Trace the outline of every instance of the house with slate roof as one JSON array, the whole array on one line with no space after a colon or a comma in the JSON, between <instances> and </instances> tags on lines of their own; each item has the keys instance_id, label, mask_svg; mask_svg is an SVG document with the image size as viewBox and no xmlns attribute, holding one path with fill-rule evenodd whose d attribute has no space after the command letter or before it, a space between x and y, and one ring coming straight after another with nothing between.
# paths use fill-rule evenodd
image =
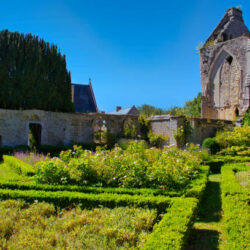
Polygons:
<instances>
[{"instance_id":1,"label":"house with slate roof","mask_svg":"<svg viewBox=\"0 0 250 250\"><path fill-rule=\"evenodd\" d=\"M96 113L99 111L98 110L95 97L94 94L91 82L91 79L89 79L89 84L72 84L72 102L74 103L75 107L75 112L84 113Z\"/></svg>"},{"instance_id":2,"label":"house with slate roof","mask_svg":"<svg viewBox=\"0 0 250 250\"><path fill-rule=\"evenodd\" d=\"M117 106L115 111L109 113L109 114L116 115L139 115L139 112L134 105L132 107L123 109L122 108L121 106Z\"/></svg>"}]
</instances>

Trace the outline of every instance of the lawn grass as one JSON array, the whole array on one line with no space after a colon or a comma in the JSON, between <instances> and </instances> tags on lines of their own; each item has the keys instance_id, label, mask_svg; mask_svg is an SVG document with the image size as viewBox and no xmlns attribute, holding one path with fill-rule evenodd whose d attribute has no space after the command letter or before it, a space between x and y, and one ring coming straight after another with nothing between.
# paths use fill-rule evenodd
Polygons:
<instances>
[{"instance_id":1,"label":"lawn grass","mask_svg":"<svg viewBox=\"0 0 250 250\"><path fill-rule=\"evenodd\" d=\"M198 215L195 223L194 224L190 239L189 240L186 247L186 250L204 250L227 249L225 245L226 243L225 235L223 231L222 218L222 213L221 192L220 188L221 174L211 174L202 200L199 209Z\"/></svg>"}]
</instances>

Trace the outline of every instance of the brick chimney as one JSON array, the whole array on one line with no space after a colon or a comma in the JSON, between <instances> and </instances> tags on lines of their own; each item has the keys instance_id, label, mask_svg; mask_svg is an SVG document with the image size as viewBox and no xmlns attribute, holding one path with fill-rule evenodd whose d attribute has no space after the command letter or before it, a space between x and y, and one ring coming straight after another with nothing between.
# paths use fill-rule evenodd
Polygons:
<instances>
[{"instance_id":1,"label":"brick chimney","mask_svg":"<svg viewBox=\"0 0 250 250\"><path fill-rule=\"evenodd\" d=\"M121 106L117 106L116 108L116 112L118 112L123 108Z\"/></svg>"}]
</instances>

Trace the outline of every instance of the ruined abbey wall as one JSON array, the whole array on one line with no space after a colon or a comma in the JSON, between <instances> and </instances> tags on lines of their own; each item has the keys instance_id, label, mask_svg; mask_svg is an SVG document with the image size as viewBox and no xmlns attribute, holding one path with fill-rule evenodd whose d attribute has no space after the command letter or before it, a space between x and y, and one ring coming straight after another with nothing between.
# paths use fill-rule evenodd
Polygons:
<instances>
[{"instance_id":1,"label":"ruined abbey wall","mask_svg":"<svg viewBox=\"0 0 250 250\"><path fill-rule=\"evenodd\" d=\"M136 126L137 130L139 130L138 116L130 115L119 115L95 114L69 113L50 112L38 110L26 110L22 111L16 110L10 110L0 109L0 146L7 146L28 145L29 128L30 124L40 124L42 129L41 132L41 145L69 145L73 143L84 143L88 144L94 142L94 136L95 132L101 129L105 129L110 133L117 135L122 132L125 124L129 121Z\"/></svg>"},{"instance_id":2,"label":"ruined abbey wall","mask_svg":"<svg viewBox=\"0 0 250 250\"><path fill-rule=\"evenodd\" d=\"M250 84L250 70L249 66L250 48L250 40L249 36L244 36L237 38L208 47L201 50L200 58L201 64L202 98L202 118L234 120L238 116L242 116L248 109L250 100L249 96Z\"/></svg>"}]
</instances>

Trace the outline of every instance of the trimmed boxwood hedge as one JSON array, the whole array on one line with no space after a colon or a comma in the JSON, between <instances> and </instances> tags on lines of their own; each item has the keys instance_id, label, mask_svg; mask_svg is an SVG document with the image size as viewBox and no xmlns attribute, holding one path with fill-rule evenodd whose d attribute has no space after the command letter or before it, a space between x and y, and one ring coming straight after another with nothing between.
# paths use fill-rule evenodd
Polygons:
<instances>
[{"instance_id":1,"label":"trimmed boxwood hedge","mask_svg":"<svg viewBox=\"0 0 250 250\"><path fill-rule=\"evenodd\" d=\"M156 208L159 213L165 212L165 210L169 205L171 201L171 197L159 196L156 197L152 196L144 196L136 195L132 196L130 195L112 194L108 193L96 194L89 194L76 192L60 191L51 192L49 191L27 190L20 190L0 189L0 199L22 199L28 202L39 201L43 201L47 202L52 203L56 206L61 207L67 207L73 204L80 204L84 208L92 208L100 206L103 206L111 208L119 206L130 206L141 207Z\"/></svg>"},{"instance_id":2,"label":"trimmed boxwood hedge","mask_svg":"<svg viewBox=\"0 0 250 250\"><path fill-rule=\"evenodd\" d=\"M249 205L250 199L250 193L249 189L245 189L241 186L236 178L235 173L237 171L242 171L250 170L250 167L248 167L244 164L229 164L223 166L221 171L222 177L222 206L224 213L224 224L225 230L227 234L228 244L228 249L248 249L250 245L250 209Z\"/></svg>"},{"instance_id":3,"label":"trimmed boxwood hedge","mask_svg":"<svg viewBox=\"0 0 250 250\"><path fill-rule=\"evenodd\" d=\"M171 191L168 190L143 188L142 189L134 188L109 188L95 187L85 186L63 185L53 185L24 183L8 182L0 182L0 188L7 189L32 190L55 191L69 191L73 192L94 193L111 193L122 194L137 195L152 196L163 195L171 197L175 197L184 195L190 197L195 197L199 199L206 185L208 172L209 172L209 166L201 166L201 171L198 177L191 181L190 185L183 190Z\"/></svg>"},{"instance_id":4,"label":"trimmed boxwood hedge","mask_svg":"<svg viewBox=\"0 0 250 250\"><path fill-rule=\"evenodd\" d=\"M248 160L250 163L250 157L248 156L231 156L227 155L229 156L212 156L212 159L205 161L206 165L209 165L210 167L210 171L213 173L219 173L221 172L221 168L224 164L233 163L247 162Z\"/></svg>"},{"instance_id":5,"label":"trimmed boxwood hedge","mask_svg":"<svg viewBox=\"0 0 250 250\"><path fill-rule=\"evenodd\" d=\"M4 163L12 168L19 174L30 176L34 175L35 173L35 171L32 165L29 164L24 162L13 156L11 156L3 155L3 157Z\"/></svg>"},{"instance_id":6,"label":"trimmed boxwood hedge","mask_svg":"<svg viewBox=\"0 0 250 250\"><path fill-rule=\"evenodd\" d=\"M167 209L166 213L160 222L154 226L153 231L148 240L143 247L144 250L176 249L174 250L182 249L185 245L188 237L193 225L196 211L197 209L198 200L194 198L172 198L172 205Z\"/></svg>"}]
</instances>

